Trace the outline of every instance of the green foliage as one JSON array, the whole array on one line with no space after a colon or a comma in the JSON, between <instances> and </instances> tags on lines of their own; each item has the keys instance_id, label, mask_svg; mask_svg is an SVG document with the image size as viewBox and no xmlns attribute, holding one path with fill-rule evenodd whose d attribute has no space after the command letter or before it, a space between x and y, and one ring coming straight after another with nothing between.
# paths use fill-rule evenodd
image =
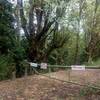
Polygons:
<instances>
[{"instance_id":1,"label":"green foliage","mask_svg":"<svg viewBox=\"0 0 100 100\"><path fill-rule=\"evenodd\" d=\"M69 62L65 59L67 59L68 53L67 48L63 47L58 49L57 49L52 52L48 59L48 63L52 64L53 65L54 64L61 65L65 65Z\"/></svg>"},{"instance_id":2,"label":"green foliage","mask_svg":"<svg viewBox=\"0 0 100 100\"><path fill-rule=\"evenodd\" d=\"M84 63L88 66L99 66L100 64L100 59L96 59L94 60L90 63Z\"/></svg>"},{"instance_id":3,"label":"green foliage","mask_svg":"<svg viewBox=\"0 0 100 100\"><path fill-rule=\"evenodd\" d=\"M18 74L19 72L17 70L23 67L21 64L21 63L26 56L24 48L22 45L20 37L17 35L20 33L15 32L16 30L14 26L15 22L13 14L13 10L11 2L10 4L7 0L0 0L0 77L1 79L8 78L11 76L12 71L15 71L15 69L18 73L15 74ZM14 66L13 66L12 64L14 64ZM14 69L12 68L14 67Z\"/></svg>"},{"instance_id":4,"label":"green foliage","mask_svg":"<svg viewBox=\"0 0 100 100\"><path fill-rule=\"evenodd\" d=\"M52 35L50 40L48 40L46 41L50 43L48 43L48 48L54 48L54 50L52 50L49 56L48 61L50 64L61 64L59 65L64 64L66 64L66 60L65 62L66 56L68 56L67 44L69 43L70 35L70 31L66 29L66 30L63 28L64 29L59 31L61 32L57 32L53 34L53 37Z\"/></svg>"},{"instance_id":5,"label":"green foliage","mask_svg":"<svg viewBox=\"0 0 100 100\"><path fill-rule=\"evenodd\" d=\"M0 53L3 54L8 53L8 49L10 49L11 45L11 38L13 34L14 36L14 24L13 26L14 19L12 13L13 13L12 10L12 5L6 0L0 0Z\"/></svg>"},{"instance_id":6,"label":"green foliage","mask_svg":"<svg viewBox=\"0 0 100 100\"><path fill-rule=\"evenodd\" d=\"M100 87L96 88L86 86L85 88L84 86L84 88L80 90L80 96L84 96L95 95L100 95L100 89L99 91ZM95 85L94 84L94 86L95 86Z\"/></svg>"},{"instance_id":7,"label":"green foliage","mask_svg":"<svg viewBox=\"0 0 100 100\"><path fill-rule=\"evenodd\" d=\"M6 55L2 55L1 57L0 55L0 80L3 80L11 77L12 73L12 72L15 68L14 64L13 62L12 64L13 60L10 56L11 55L4 56Z\"/></svg>"},{"instance_id":8,"label":"green foliage","mask_svg":"<svg viewBox=\"0 0 100 100\"><path fill-rule=\"evenodd\" d=\"M26 44L24 44L21 42L22 41L18 39L20 38L13 40L13 46L9 52L10 56L12 56L14 62L16 66L16 70L15 68L16 74L18 76L22 76L24 71L24 67L22 63L24 59L28 58L27 57L27 54L25 48L28 48L24 46L26 46Z\"/></svg>"}]
</instances>

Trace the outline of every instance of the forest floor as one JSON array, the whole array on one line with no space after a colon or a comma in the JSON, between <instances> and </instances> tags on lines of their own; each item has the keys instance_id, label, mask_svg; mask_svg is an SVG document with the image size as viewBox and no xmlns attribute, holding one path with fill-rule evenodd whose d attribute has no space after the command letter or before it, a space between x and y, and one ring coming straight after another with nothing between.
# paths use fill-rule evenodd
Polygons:
<instances>
[{"instance_id":1,"label":"forest floor","mask_svg":"<svg viewBox=\"0 0 100 100\"><path fill-rule=\"evenodd\" d=\"M84 87L82 86L68 83L59 81L60 80L55 80L44 76L38 75L33 75L28 77L20 78L15 80L11 80L1 81L0 84L0 100L100 100L100 91L94 92L93 91L93 90L89 92L88 90L84 96L83 94L85 93L81 91L84 90ZM55 78L63 80L69 80L77 82L81 84L90 84L88 83L99 85L100 83L100 70L95 70L77 71L67 71L59 70L61 71L51 73L49 74L44 74L46 75Z\"/></svg>"}]
</instances>

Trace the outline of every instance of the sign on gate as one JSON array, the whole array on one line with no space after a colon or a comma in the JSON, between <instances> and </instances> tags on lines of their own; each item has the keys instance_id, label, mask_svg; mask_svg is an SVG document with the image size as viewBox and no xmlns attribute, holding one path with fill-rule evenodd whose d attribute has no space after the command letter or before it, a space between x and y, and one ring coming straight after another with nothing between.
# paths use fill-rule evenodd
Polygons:
<instances>
[{"instance_id":1,"label":"sign on gate","mask_svg":"<svg viewBox=\"0 0 100 100\"><path fill-rule=\"evenodd\" d=\"M47 69L47 63L41 63L41 69Z\"/></svg>"},{"instance_id":2,"label":"sign on gate","mask_svg":"<svg viewBox=\"0 0 100 100\"><path fill-rule=\"evenodd\" d=\"M85 70L85 65L73 65L71 66L72 70Z\"/></svg>"},{"instance_id":3,"label":"sign on gate","mask_svg":"<svg viewBox=\"0 0 100 100\"><path fill-rule=\"evenodd\" d=\"M30 63L30 66L34 67L38 67L38 64L36 63Z\"/></svg>"}]
</instances>

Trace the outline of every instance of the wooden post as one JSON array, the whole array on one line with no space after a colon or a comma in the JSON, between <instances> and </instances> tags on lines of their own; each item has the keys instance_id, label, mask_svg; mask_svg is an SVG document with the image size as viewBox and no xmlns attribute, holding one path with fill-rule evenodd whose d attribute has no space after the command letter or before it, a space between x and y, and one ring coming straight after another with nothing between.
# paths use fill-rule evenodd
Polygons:
<instances>
[{"instance_id":1,"label":"wooden post","mask_svg":"<svg viewBox=\"0 0 100 100\"><path fill-rule=\"evenodd\" d=\"M16 66L13 62L12 66L13 70L12 68L12 74L11 79L14 80L16 79Z\"/></svg>"},{"instance_id":2,"label":"wooden post","mask_svg":"<svg viewBox=\"0 0 100 100\"><path fill-rule=\"evenodd\" d=\"M72 81L70 79L70 69L68 69L68 81Z\"/></svg>"},{"instance_id":3,"label":"wooden post","mask_svg":"<svg viewBox=\"0 0 100 100\"><path fill-rule=\"evenodd\" d=\"M25 76L26 78L28 74L27 71L27 66L25 66Z\"/></svg>"},{"instance_id":4,"label":"wooden post","mask_svg":"<svg viewBox=\"0 0 100 100\"><path fill-rule=\"evenodd\" d=\"M48 67L49 76L50 76L51 70L51 69L52 68Z\"/></svg>"},{"instance_id":5,"label":"wooden post","mask_svg":"<svg viewBox=\"0 0 100 100\"><path fill-rule=\"evenodd\" d=\"M16 71L13 71L12 74L12 80L15 80L16 78Z\"/></svg>"}]
</instances>

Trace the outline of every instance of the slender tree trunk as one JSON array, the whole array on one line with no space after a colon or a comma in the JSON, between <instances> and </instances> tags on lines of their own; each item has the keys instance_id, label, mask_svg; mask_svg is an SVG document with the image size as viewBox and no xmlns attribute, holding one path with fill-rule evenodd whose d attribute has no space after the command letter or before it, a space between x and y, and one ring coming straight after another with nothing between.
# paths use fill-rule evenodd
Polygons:
<instances>
[{"instance_id":1,"label":"slender tree trunk","mask_svg":"<svg viewBox=\"0 0 100 100\"><path fill-rule=\"evenodd\" d=\"M91 63L89 64L93 63L92 60L93 62L93 57L95 53L95 48L97 43L97 39L96 38L98 37L95 32L94 30L95 30L97 22L96 21L96 15L99 4L99 1L97 0L95 0L95 5L93 17L92 23L91 26L92 24L90 35L90 41L88 45L88 63Z\"/></svg>"},{"instance_id":2,"label":"slender tree trunk","mask_svg":"<svg viewBox=\"0 0 100 100\"><path fill-rule=\"evenodd\" d=\"M78 31L76 38L76 47L75 54L75 58L74 63L77 64L79 63L78 60L79 46L79 33Z\"/></svg>"},{"instance_id":3,"label":"slender tree trunk","mask_svg":"<svg viewBox=\"0 0 100 100\"><path fill-rule=\"evenodd\" d=\"M92 62L92 55L90 51L88 58L88 63L91 64Z\"/></svg>"},{"instance_id":4,"label":"slender tree trunk","mask_svg":"<svg viewBox=\"0 0 100 100\"><path fill-rule=\"evenodd\" d=\"M78 29L76 37L76 44L75 57L74 62L75 64L79 64L80 63L79 58L80 60L79 56L79 53L80 49L79 51L79 45L80 33L80 24L82 11L83 6L84 2L84 0L80 0L79 3L79 12L78 25Z\"/></svg>"}]
</instances>

